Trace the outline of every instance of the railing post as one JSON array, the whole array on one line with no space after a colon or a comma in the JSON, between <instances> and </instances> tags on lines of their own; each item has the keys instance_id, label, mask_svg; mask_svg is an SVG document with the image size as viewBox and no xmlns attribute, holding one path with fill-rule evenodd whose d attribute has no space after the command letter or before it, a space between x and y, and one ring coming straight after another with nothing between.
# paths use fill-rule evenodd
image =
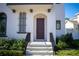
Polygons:
<instances>
[{"instance_id":1,"label":"railing post","mask_svg":"<svg viewBox=\"0 0 79 59\"><path fill-rule=\"evenodd\" d=\"M30 42L31 33L27 33L25 40L25 52L24 52L26 56L26 51L28 43L29 42Z\"/></svg>"},{"instance_id":2,"label":"railing post","mask_svg":"<svg viewBox=\"0 0 79 59\"><path fill-rule=\"evenodd\" d=\"M54 38L52 33L50 33L50 43L51 41L53 48L55 45L55 43Z\"/></svg>"},{"instance_id":3,"label":"railing post","mask_svg":"<svg viewBox=\"0 0 79 59\"><path fill-rule=\"evenodd\" d=\"M27 33L26 38L25 37L26 42L30 42L31 34L32 33Z\"/></svg>"}]
</instances>

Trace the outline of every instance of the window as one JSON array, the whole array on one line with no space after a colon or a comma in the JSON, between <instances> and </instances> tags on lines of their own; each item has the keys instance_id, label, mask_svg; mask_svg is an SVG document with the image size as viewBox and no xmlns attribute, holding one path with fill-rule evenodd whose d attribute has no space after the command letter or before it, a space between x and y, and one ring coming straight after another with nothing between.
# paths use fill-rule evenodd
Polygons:
<instances>
[{"instance_id":1,"label":"window","mask_svg":"<svg viewBox=\"0 0 79 59\"><path fill-rule=\"evenodd\" d=\"M21 33L25 33L26 31L26 13L24 12L20 12L19 17L19 32Z\"/></svg>"},{"instance_id":2,"label":"window","mask_svg":"<svg viewBox=\"0 0 79 59\"><path fill-rule=\"evenodd\" d=\"M5 13L0 13L0 37L5 36L6 36L6 27L7 17Z\"/></svg>"},{"instance_id":3,"label":"window","mask_svg":"<svg viewBox=\"0 0 79 59\"><path fill-rule=\"evenodd\" d=\"M56 20L56 30L60 30L61 28L61 21L60 20Z\"/></svg>"}]
</instances>

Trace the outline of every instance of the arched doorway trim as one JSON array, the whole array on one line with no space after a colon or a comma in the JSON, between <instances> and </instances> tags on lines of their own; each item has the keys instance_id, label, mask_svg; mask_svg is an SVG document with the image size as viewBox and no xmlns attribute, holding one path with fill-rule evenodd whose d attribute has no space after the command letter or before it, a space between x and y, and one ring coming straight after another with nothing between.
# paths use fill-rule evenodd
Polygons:
<instances>
[{"instance_id":1,"label":"arched doorway trim","mask_svg":"<svg viewBox=\"0 0 79 59\"><path fill-rule=\"evenodd\" d=\"M34 30L34 32L33 30L34 34L34 40L37 41L37 19L44 19L44 41L47 41L47 16L44 14L36 14L34 17L34 21L33 19L34 23L33 21L34 25L34 28L33 26ZM41 41L42 41L42 40L41 39Z\"/></svg>"}]
</instances>

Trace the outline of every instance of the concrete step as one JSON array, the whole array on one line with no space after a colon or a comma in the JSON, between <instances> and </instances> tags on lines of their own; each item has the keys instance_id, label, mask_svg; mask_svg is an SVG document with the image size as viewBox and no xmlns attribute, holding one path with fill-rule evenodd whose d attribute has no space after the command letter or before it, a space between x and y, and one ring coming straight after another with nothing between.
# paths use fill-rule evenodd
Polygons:
<instances>
[{"instance_id":1,"label":"concrete step","mask_svg":"<svg viewBox=\"0 0 79 59\"><path fill-rule=\"evenodd\" d=\"M29 43L28 43L26 51L26 55L28 56L32 55L33 56L38 55L42 56L47 55L51 55L49 56L53 55L53 51L51 42L31 42Z\"/></svg>"},{"instance_id":2,"label":"concrete step","mask_svg":"<svg viewBox=\"0 0 79 59\"><path fill-rule=\"evenodd\" d=\"M31 50L29 51L35 50L39 50L37 51L41 50L52 51L53 50L52 47L27 47L27 50Z\"/></svg>"},{"instance_id":3,"label":"concrete step","mask_svg":"<svg viewBox=\"0 0 79 59\"><path fill-rule=\"evenodd\" d=\"M34 47L51 47L52 46L51 42L32 42L27 44L29 45L27 46Z\"/></svg>"},{"instance_id":4,"label":"concrete step","mask_svg":"<svg viewBox=\"0 0 79 59\"><path fill-rule=\"evenodd\" d=\"M27 56L28 54L31 55L53 55L53 51L26 51Z\"/></svg>"},{"instance_id":5,"label":"concrete step","mask_svg":"<svg viewBox=\"0 0 79 59\"><path fill-rule=\"evenodd\" d=\"M48 55L50 54L44 55L45 54L41 54L39 55L31 55L34 56L54 56L52 54Z\"/></svg>"}]
</instances>

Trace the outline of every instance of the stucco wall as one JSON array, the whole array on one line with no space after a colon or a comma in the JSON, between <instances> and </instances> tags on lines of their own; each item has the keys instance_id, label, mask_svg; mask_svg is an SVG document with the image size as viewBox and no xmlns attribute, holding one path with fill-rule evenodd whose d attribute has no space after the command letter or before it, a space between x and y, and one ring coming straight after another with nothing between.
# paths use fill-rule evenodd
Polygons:
<instances>
[{"instance_id":1,"label":"stucco wall","mask_svg":"<svg viewBox=\"0 0 79 59\"><path fill-rule=\"evenodd\" d=\"M55 4L55 8L56 20L60 20L61 22L61 30L56 30L56 36L60 36L64 34L65 34L65 21L64 17L65 17L64 4Z\"/></svg>"},{"instance_id":2,"label":"stucco wall","mask_svg":"<svg viewBox=\"0 0 79 59\"><path fill-rule=\"evenodd\" d=\"M0 3L0 12L2 12L6 14L7 16L7 23L6 27L7 25L6 35L10 38L22 38L26 36L26 34L18 34L17 31L18 33L18 29L19 23L18 22L19 16L18 18L19 14L17 13L13 13L11 9L8 7L7 6L7 5L2 3L1 5Z\"/></svg>"},{"instance_id":3,"label":"stucco wall","mask_svg":"<svg viewBox=\"0 0 79 59\"><path fill-rule=\"evenodd\" d=\"M47 26L47 31L46 29L47 32L46 37L47 35L47 40L48 42L50 38L49 34L52 33L53 33L55 39L57 34L57 36L59 36L63 34L64 34L64 29L65 31L64 26L64 8L62 4L58 5L60 4L56 5L55 4L53 5L43 5L43 8L42 6L38 6L32 5L33 6L27 5L29 6L23 5L17 6L19 5L15 6L7 6L4 4L0 4L0 12L3 12L7 14L7 36L10 38L25 38L27 34L28 33L24 34L21 34L17 33L19 30L19 13L22 12L26 12L26 32L30 32L31 34L31 41L35 40L34 39L34 33L35 35L34 28L34 22L35 24L34 19L35 21L34 16L37 14L43 14L47 16L47 21L46 19L47 24L46 22ZM56 30L56 20L61 20L61 30ZM34 10L33 13L30 13L29 10L31 8ZM11 9L15 9L16 11L16 13L13 13ZM47 13L49 12L47 10L50 8L51 8L51 12ZM61 10L62 12L63 13L60 12Z\"/></svg>"}]
</instances>

